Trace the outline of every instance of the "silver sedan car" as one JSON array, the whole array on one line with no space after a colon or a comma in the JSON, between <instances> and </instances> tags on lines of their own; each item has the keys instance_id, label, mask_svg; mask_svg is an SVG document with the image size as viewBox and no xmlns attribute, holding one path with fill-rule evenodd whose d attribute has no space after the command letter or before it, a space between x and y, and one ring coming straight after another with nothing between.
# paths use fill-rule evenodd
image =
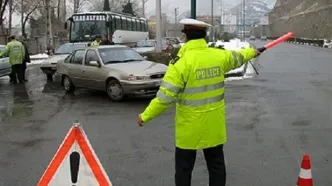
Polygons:
<instances>
[{"instance_id":1,"label":"silver sedan car","mask_svg":"<svg viewBox=\"0 0 332 186\"><path fill-rule=\"evenodd\" d=\"M2 57L4 58L0 58L0 77L7 76L9 76L11 72L11 64L9 62L9 58L7 57ZM0 45L0 52L3 52L5 48L5 45Z\"/></svg>"},{"instance_id":2,"label":"silver sedan car","mask_svg":"<svg viewBox=\"0 0 332 186\"><path fill-rule=\"evenodd\" d=\"M137 52L129 47L117 45L90 47L86 49L77 49L65 59L58 62L56 76L61 80L61 84L67 92L73 92L77 87L93 89L106 91L110 98L115 101L121 101L127 95L154 95L158 90L165 73L167 69L166 65L148 61Z\"/></svg>"}]
</instances>

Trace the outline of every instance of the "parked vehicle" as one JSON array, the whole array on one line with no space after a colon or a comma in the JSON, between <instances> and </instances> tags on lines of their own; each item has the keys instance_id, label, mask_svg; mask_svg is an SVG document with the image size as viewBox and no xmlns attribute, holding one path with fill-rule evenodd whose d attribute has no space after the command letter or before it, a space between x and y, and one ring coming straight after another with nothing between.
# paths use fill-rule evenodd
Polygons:
<instances>
[{"instance_id":1,"label":"parked vehicle","mask_svg":"<svg viewBox=\"0 0 332 186\"><path fill-rule=\"evenodd\" d=\"M151 52L155 51L156 44L156 40L140 40L142 41L138 41L133 49L137 51L137 52L141 54L147 52Z\"/></svg>"},{"instance_id":2,"label":"parked vehicle","mask_svg":"<svg viewBox=\"0 0 332 186\"><path fill-rule=\"evenodd\" d=\"M326 48L332 48L332 40L328 40L324 39L323 47Z\"/></svg>"},{"instance_id":3,"label":"parked vehicle","mask_svg":"<svg viewBox=\"0 0 332 186\"><path fill-rule=\"evenodd\" d=\"M254 36L250 36L249 40L251 40L255 41L256 37Z\"/></svg>"},{"instance_id":4,"label":"parked vehicle","mask_svg":"<svg viewBox=\"0 0 332 186\"><path fill-rule=\"evenodd\" d=\"M11 74L11 66L9 62L9 57L2 57L4 58L0 58L0 77L3 77ZM5 48L5 45L0 45L0 52L3 52Z\"/></svg>"},{"instance_id":5,"label":"parked vehicle","mask_svg":"<svg viewBox=\"0 0 332 186\"><path fill-rule=\"evenodd\" d=\"M88 43L65 43L58 48L54 54L54 55L48 58L43 61L40 67L41 70L46 74L47 78L51 79L56 71L56 65L59 60L64 59L76 49L82 48L82 49L87 47Z\"/></svg>"},{"instance_id":6,"label":"parked vehicle","mask_svg":"<svg viewBox=\"0 0 332 186\"><path fill-rule=\"evenodd\" d=\"M265 36L261 36L261 41L267 41L267 37Z\"/></svg>"},{"instance_id":7,"label":"parked vehicle","mask_svg":"<svg viewBox=\"0 0 332 186\"><path fill-rule=\"evenodd\" d=\"M65 59L58 62L56 76L61 78L61 83L67 93L73 92L77 87L106 91L110 98L115 101L121 101L127 95L154 95L158 91L163 77L167 69L166 65L148 61L137 52L131 48L119 45L108 45L103 46L90 47L86 49L77 49Z\"/></svg>"},{"instance_id":8,"label":"parked vehicle","mask_svg":"<svg viewBox=\"0 0 332 186\"><path fill-rule=\"evenodd\" d=\"M166 39L167 44L171 45L175 48L180 48L181 46L180 42L181 44L181 42L179 38L177 37L165 37L165 41Z\"/></svg>"}]
</instances>

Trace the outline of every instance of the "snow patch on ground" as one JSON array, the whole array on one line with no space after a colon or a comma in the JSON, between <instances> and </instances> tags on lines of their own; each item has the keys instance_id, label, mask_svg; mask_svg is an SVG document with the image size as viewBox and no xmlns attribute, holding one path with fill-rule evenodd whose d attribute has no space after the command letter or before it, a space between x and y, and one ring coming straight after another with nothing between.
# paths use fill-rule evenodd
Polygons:
<instances>
[{"instance_id":1,"label":"snow patch on ground","mask_svg":"<svg viewBox=\"0 0 332 186\"><path fill-rule=\"evenodd\" d=\"M245 72L244 76L238 77L230 77L226 78L226 81L240 80L253 77L255 73L254 69L251 64L252 63L248 63L246 71L245 70L245 65L243 65L239 68L230 71L226 74L235 74ZM247 41L243 42L239 39L233 39L228 42L218 41L216 42L215 46L224 46L225 49L230 50L237 51L243 48L247 48L251 46L250 45ZM209 44L211 44L210 42Z\"/></svg>"},{"instance_id":2,"label":"snow patch on ground","mask_svg":"<svg viewBox=\"0 0 332 186\"><path fill-rule=\"evenodd\" d=\"M30 55L30 58L33 60L41 59L45 59L49 57L47 54L38 54L34 55Z\"/></svg>"},{"instance_id":3,"label":"snow patch on ground","mask_svg":"<svg viewBox=\"0 0 332 186\"><path fill-rule=\"evenodd\" d=\"M31 60L31 63L28 63L28 65L39 64L41 64L44 60L45 59L41 59L39 60Z\"/></svg>"}]
</instances>

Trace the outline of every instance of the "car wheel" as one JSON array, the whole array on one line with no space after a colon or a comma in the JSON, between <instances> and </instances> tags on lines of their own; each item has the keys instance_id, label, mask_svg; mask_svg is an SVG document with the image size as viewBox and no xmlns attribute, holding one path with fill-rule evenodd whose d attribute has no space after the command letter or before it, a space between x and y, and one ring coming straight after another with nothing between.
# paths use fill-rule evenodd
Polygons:
<instances>
[{"instance_id":1,"label":"car wheel","mask_svg":"<svg viewBox=\"0 0 332 186\"><path fill-rule=\"evenodd\" d=\"M75 87L72 82L68 76L64 76L63 79L63 84L64 90L68 93L70 93L74 92L75 88Z\"/></svg>"},{"instance_id":2,"label":"car wheel","mask_svg":"<svg viewBox=\"0 0 332 186\"><path fill-rule=\"evenodd\" d=\"M110 80L107 85L107 86L106 90L107 94L111 100L116 101L122 101L124 98L125 97L123 89L119 82L120 81L114 80Z\"/></svg>"}]
</instances>

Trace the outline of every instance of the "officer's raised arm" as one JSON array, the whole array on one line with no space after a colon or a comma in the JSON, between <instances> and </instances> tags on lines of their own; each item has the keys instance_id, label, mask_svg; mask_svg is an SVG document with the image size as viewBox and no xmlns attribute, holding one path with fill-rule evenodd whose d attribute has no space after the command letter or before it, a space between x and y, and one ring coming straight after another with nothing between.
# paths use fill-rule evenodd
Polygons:
<instances>
[{"instance_id":1,"label":"officer's raised arm","mask_svg":"<svg viewBox=\"0 0 332 186\"><path fill-rule=\"evenodd\" d=\"M229 71L240 67L244 64L248 62L252 59L256 57L260 54L258 50L250 47L251 48L245 48L238 51L226 50L225 51L227 54L228 58L226 59L229 59L225 61L224 68L226 69L224 69L226 73Z\"/></svg>"}]
</instances>

